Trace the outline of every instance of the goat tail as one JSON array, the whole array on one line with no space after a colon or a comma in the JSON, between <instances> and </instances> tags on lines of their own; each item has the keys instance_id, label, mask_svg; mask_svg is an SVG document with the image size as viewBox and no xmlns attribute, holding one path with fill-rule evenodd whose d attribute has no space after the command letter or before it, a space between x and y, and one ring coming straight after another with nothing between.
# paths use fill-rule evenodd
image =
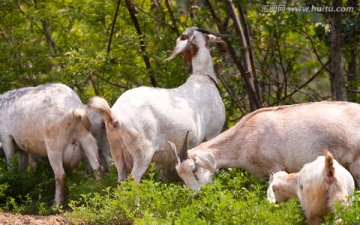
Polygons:
<instances>
[{"instance_id":1,"label":"goat tail","mask_svg":"<svg viewBox=\"0 0 360 225\"><path fill-rule=\"evenodd\" d=\"M77 108L73 111L73 114L76 118L80 119L82 124L86 129L87 131L91 132L91 123L88 115L85 109Z\"/></svg>"},{"instance_id":2,"label":"goat tail","mask_svg":"<svg viewBox=\"0 0 360 225\"><path fill-rule=\"evenodd\" d=\"M103 98L96 96L90 99L87 104L88 107L93 109L98 112L102 115L104 116L105 121L110 123L113 127L114 128L118 127L119 124L117 120L113 115L111 111L111 109L107 101Z\"/></svg>"},{"instance_id":3,"label":"goat tail","mask_svg":"<svg viewBox=\"0 0 360 225\"><path fill-rule=\"evenodd\" d=\"M334 160L333 155L327 150L329 149L325 149L324 153L325 159L325 165L324 169L325 177L325 181L329 184L333 183L335 174Z\"/></svg>"}]
</instances>

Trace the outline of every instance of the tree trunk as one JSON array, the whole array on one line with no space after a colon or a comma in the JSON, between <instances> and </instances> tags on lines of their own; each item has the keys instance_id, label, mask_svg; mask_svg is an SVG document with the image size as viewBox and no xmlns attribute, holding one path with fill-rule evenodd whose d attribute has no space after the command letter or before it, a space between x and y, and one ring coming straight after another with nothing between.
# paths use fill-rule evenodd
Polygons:
<instances>
[{"instance_id":1,"label":"tree trunk","mask_svg":"<svg viewBox=\"0 0 360 225\"><path fill-rule=\"evenodd\" d=\"M331 45L330 43L331 48L330 52L331 64L331 70L333 77L335 95L335 99L339 101L347 101L346 85L345 74L345 65L343 55L343 48L342 37L341 33L337 27L337 26L341 25L342 19L342 13L338 12L334 12L331 24L331 35L330 39ZM342 7L342 0L333 0L333 8Z\"/></svg>"},{"instance_id":2,"label":"tree trunk","mask_svg":"<svg viewBox=\"0 0 360 225\"><path fill-rule=\"evenodd\" d=\"M242 26L238 17L233 3L232 0L228 0L228 4L229 8L235 27L235 28L239 35L242 48L241 50L243 59L243 64L244 66L246 79L249 80L250 88L253 94L249 95L250 97L250 103L251 111L253 111L259 108L261 108L261 99L256 90L254 79L253 80L255 68L252 67L252 64L250 58L250 48L248 45L247 39L246 39L243 27Z\"/></svg>"},{"instance_id":3,"label":"tree trunk","mask_svg":"<svg viewBox=\"0 0 360 225\"><path fill-rule=\"evenodd\" d=\"M351 51L350 49L351 55L351 60L348 65L348 74L349 94L349 101L352 101L357 102L358 98L358 83L360 82L360 78L358 72L358 64L359 50L357 44L353 44Z\"/></svg>"}]
</instances>

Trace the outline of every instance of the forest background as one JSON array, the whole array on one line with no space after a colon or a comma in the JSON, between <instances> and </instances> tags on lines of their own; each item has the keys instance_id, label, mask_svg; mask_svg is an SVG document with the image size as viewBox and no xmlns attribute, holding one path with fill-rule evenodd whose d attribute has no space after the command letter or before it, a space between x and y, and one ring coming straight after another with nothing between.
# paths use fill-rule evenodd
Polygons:
<instances>
[{"instance_id":1,"label":"forest background","mask_svg":"<svg viewBox=\"0 0 360 225\"><path fill-rule=\"evenodd\" d=\"M222 97L226 106L227 118L227 127L239 120L244 114L261 107L325 100L347 100L356 102L359 97L359 38L360 29L359 14L359 2L355 0L343 1L320 1L316 0L294 1L247 1L243 0L227 1L191 0L187 1L103 0L59 0L49 1L27 0L1 0L0 5L0 92L26 86L33 86L48 82L62 82L76 90L85 103L90 96L99 95L105 97L111 106L122 93L129 89L141 86L150 86L168 88L176 87L184 83L189 74L190 68L182 57L178 57L172 61L165 61L174 47L176 39L185 28L193 26L209 29L230 35L225 40L228 45L228 51L224 52L211 45L211 49ZM326 12L325 6L336 8L343 5L343 12Z\"/></svg>"},{"instance_id":2,"label":"forest background","mask_svg":"<svg viewBox=\"0 0 360 225\"><path fill-rule=\"evenodd\" d=\"M184 83L192 69L181 56L169 61L165 60L171 53L180 34L188 27L195 26L212 30L229 35L224 39L228 46L210 46L222 98L226 107L226 121L224 130L236 123L247 113L262 107L326 100L334 100L360 102L360 58L359 54L360 28L359 2L355 0L252 1L240 0L226 0L222 1L200 0L174 1L162 0L54 0L50 1L30 0L0 0L0 93L25 86L34 86L49 82L62 82L75 89L85 104L91 96L98 95L104 97L112 105L122 93L129 89L141 86L168 88L176 87ZM333 12L339 7L343 7L340 12Z\"/></svg>"}]
</instances>

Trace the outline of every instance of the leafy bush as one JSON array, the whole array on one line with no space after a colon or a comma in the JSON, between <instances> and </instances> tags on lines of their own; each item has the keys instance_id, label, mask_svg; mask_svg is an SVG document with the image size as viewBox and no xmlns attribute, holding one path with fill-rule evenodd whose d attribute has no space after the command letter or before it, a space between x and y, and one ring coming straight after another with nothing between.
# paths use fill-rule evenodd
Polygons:
<instances>
[{"instance_id":1,"label":"leafy bush","mask_svg":"<svg viewBox=\"0 0 360 225\"><path fill-rule=\"evenodd\" d=\"M192 191L185 187L180 183L167 183L154 179L143 179L141 183L137 184L131 181L125 182L115 187L109 187L99 192L83 195L79 200L71 200L69 205L73 212L66 214L75 223L85 222L91 224L111 224L115 223L144 224L254 224L305 224L301 209L297 200L290 201L277 207L275 207L266 201L266 183L258 180L242 170L234 169L227 169L220 172L212 185L206 185L198 191Z\"/></svg>"}]
</instances>

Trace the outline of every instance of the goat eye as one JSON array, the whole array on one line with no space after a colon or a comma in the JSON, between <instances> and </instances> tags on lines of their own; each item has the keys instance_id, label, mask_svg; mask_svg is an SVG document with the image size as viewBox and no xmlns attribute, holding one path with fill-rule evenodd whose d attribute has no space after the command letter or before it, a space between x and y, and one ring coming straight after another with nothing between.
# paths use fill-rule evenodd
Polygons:
<instances>
[{"instance_id":1,"label":"goat eye","mask_svg":"<svg viewBox=\"0 0 360 225\"><path fill-rule=\"evenodd\" d=\"M187 40L188 38L188 36L183 34L180 36L180 40Z\"/></svg>"},{"instance_id":2,"label":"goat eye","mask_svg":"<svg viewBox=\"0 0 360 225\"><path fill-rule=\"evenodd\" d=\"M197 167L195 166L193 168L192 166L192 171L194 174L197 170Z\"/></svg>"}]
</instances>

